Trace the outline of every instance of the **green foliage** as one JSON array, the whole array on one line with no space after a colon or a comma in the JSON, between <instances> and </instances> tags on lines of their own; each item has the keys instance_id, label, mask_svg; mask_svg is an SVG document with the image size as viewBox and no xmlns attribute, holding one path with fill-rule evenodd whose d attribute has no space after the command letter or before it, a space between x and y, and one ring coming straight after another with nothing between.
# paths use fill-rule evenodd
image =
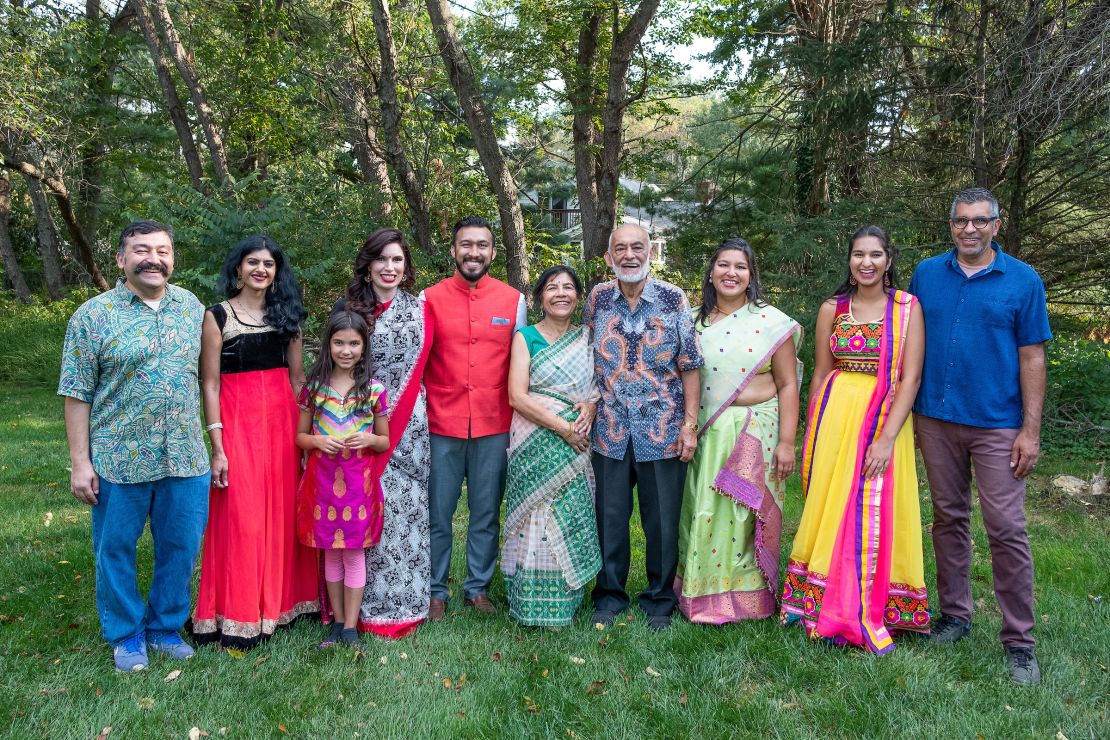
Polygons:
<instances>
[{"instance_id":1,"label":"green foliage","mask_svg":"<svg viewBox=\"0 0 1110 740\"><path fill-rule=\"evenodd\" d=\"M1048 343L1046 354L1048 378L1044 417L1044 439L1047 446L1086 458L1105 459L1110 451L1110 349L1105 342L1063 337Z\"/></svg>"},{"instance_id":2,"label":"green foliage","mask_svg":"<svg viewBox=\"0 0 1110 740\"><path fill-rule=\"evenodd\" d=\"M94 293L79 289L63 300L28 306L7 298L0 298L0 381L22 387L56 388L60 371L61 353L67 323L73 312Z\"/></svg>"}]
</instances>

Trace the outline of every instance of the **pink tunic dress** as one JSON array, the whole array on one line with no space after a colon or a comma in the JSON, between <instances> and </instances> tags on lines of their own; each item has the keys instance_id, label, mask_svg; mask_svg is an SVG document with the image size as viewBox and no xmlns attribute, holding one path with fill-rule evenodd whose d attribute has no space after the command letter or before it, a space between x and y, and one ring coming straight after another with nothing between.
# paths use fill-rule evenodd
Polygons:
<instances>
[{"instance_id":1,"label":"pink tunic dress","mask_svg":"<svg viewBox=\"0 0 1110 740\"><path fill-rule=\"evenodd\" d=\"M383 521L383 497L379 479L388 456L366 449L330 453L313 450L301 481L297 506L297 531L300 542L318 549L359 549L375 545L380 539ZM342 398L327 385L315 392L315 404L310 404L307 386L299 400L302 408L314 408L312 434L342 438L357 432L372 431L375 416L388 416L389 408L385 386L376 380L371 383L369 398L361 404Z\"/></svg>"}]
</instances>

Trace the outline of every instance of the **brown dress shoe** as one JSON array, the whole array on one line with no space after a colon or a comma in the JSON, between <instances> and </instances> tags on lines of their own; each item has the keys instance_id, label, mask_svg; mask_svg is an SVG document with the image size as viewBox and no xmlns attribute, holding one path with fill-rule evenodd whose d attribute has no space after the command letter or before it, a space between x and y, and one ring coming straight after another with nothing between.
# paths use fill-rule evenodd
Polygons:
<instances>
[{"instance_id":1,"label":"brown dress shoe","mask_svg":"<svg viewBox=\"0 0 1110 740\"><path fill-rule=\"evenodd\" d=\"M484 614L491 615L497 613L497 609L486 594L479 594L471 598L464 599L464 606L471 607Z\"/></svg>"},{"instance_id":2,"label":"brown dress shoe","mask_svg":"<svg viewBox=\"0 0 1110 740\"><path fill-rule=\"evenodd\" d=\"M436 622L443 621L445 617L446 607L446 603L443 599L431 598L429 606L428 617L428 622Z\"/></svg>"}]
</instances>

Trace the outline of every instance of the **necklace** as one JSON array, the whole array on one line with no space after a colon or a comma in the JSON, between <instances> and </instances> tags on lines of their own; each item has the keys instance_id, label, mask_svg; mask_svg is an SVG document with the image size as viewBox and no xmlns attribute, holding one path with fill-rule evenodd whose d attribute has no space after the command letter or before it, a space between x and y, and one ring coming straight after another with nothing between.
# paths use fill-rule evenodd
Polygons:
<instances>
[{"instance_id":1,"label":"necklace","mask_svg":"<svg viewBox=\"0 0 1110 740\"><path fill-rule=\"evenodd\" d=\"M569 330L569 326L556 334L556 335L550 338L546 335L555 331L551 328L546 319L544 319L537 323L537 328L545 339L547 339L549 344L553 343L562 337ZM547 329L547 332L540 330L541 325L543 329Z\"/></svg>"},{"instance_id":2,"label":"necklace","mask_svg":"<svg viewBox=\"0 0 1110 740\"><path fill-rule=\"evenodd\" d=\"M258 325L265 325L265 318L258 316L248 309L239 301L238 305L232 304L233 308L237 308L237 313L240 312L244 313L244 314Z\"/></svg>"},{"instance_id":3,"label":"necklace","mask_svg":"<svg viewBox=\"0 0 1110 740\"><path fill-rule=\"evenodd\" d=\"M715 306L710 315L709 325L711 325L722 319L733 315L737 311L743 308L746 303L739 306L731 311L727 312L722 311L719 307Z\"/></svg>"}]
</instances>

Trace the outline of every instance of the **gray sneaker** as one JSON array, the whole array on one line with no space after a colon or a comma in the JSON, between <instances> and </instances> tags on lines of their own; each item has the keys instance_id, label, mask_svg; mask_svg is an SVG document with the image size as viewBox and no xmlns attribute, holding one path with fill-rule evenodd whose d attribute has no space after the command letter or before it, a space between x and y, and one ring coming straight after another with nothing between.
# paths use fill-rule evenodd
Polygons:
<instances>
[{"instance_id":1,"label":"gray sneaker","mask_svg":"<svg viewBox=\"0 0 1110 740\"><path fill-rule=\"evenodd\" d=\"M1006 657L1010 678L1015 683L1021 685L1032 685L1039 684L1041 680L1039 667L1033 647L1006 647Z\"/></svg>"},{"instance_id":2,"label":"gray sneaker","mask_svg":"<svg viewBox=\"0 0 1110 740\"><path fill-rule=\"evenodd\" d=\"M970 623L954 617L942 614L934 624L930 632L930 642L937 644L952 644L964 638L969 634L971 627Z\"/></svg>"}]
</instances>

